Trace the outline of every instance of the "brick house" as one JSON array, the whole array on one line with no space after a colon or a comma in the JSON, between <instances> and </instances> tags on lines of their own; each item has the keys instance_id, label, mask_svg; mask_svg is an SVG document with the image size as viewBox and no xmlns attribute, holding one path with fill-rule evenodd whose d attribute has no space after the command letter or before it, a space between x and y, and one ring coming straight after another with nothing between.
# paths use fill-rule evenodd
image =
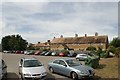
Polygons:
<instances>
[{"instance_id":1,"label":"brick house","mask_svg":"<svg viewBox=\"0 0 120 80\"><path fill-rule=\"evenodd\" d=\"M45 43L38 42L38 43L33 45L34 48L37 49L50 49L50 45L49 42L45 42Z\"/></svg>"},{"instance_id":2,"label":"brick house","mask_svg":"<svg viewBox=\"0 0 120 80\"><path fill-rule=\"evenodd\" d=\"M66 49L81 50L87 50L85 49L91 46L95 47L97 50L100 46L103 50L106 50L108 45L108 36L107 35L103 35L99 36L98 33L94 33L96 34L93 36L87 36L87 34L84 35L86 36L78 37L77 33L76 35L75 33L75 37L63 37L61 34L60 38L55 38L54 36L54 38L51 42L51 50L59 50Z\"/></svg>"}]
</instances>

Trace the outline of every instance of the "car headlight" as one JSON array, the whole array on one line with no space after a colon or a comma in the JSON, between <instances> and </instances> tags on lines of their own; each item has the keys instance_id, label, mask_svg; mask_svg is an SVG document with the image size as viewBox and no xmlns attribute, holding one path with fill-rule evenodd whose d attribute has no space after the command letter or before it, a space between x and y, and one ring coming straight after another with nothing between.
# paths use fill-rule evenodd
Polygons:
<instances>
[{"instance_id":1,"label":"car headlight","mask_svg":"<svg viewBox=\"0 0 120 80\"><path fill-rule=\"evenodd\" d=\"M78 71L80 70L76 71L80 74L84 74L84 72L82 71Z\"/></svg>"},{"instance_id":2,"label":"car headlight","mask_svg":"<svg viewBox=\"0 0 120 80\"><path fill-rule=\"evenodd\" d=\"M24 74L24 76L32 76L29 74Z\"/></svg>"},{"instance_id":3,"label":"car headlight","mask_svg":"<svg viewBox=\"0 0 120 80\"><path fill-rule=\"evenodd\" d=\"M82 71L79 72L82 74L84 74L84 72Z\"/></svg>"}]
</instances>

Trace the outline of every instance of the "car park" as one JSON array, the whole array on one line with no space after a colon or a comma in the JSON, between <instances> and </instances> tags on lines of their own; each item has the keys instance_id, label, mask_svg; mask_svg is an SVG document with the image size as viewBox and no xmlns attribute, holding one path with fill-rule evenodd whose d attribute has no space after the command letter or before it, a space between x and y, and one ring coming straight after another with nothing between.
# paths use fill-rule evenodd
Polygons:
<instances>
[{"instance_id":1,"label":"car park","mask_svg":"<svg viewBox=\"0 0 120 80\"><path fill-rule=\"evenodd\" d=\"M48 68L50 72L55 73L53 72L57 73L62 74L66 76L68 76L75 80L78 79L87 78L85 77L89 78L87 77L93 77L95 73L93 68L92 68L88 66L82 65L79 61L71 59L57 59L49 63L48 64Z\"/></svg>"},{"instance_id":2,"label":"car park","mask_svg":"<svg viewBox=\"0 0 120 80\"><path fill-rule=\"evenodd\" d=\"M5 61L1 59L0 62L0 80L6 80L7 78L7 66L5 62L3 62Z\"/></svg>"},{"instance_id":3,"label":"car park","mask_svg":"<svg viewBox=\"0 0 120 80\"><path fill-rule=\"evenodd\" d=\"M21 77L23 80L28 79L42 79L46 78L47 74L46 70L41 62L36 59L37 58L31 57L25 57L27 58L22 58L19 63L19 73L21 76Z\"/></svg>"}]
</instances>

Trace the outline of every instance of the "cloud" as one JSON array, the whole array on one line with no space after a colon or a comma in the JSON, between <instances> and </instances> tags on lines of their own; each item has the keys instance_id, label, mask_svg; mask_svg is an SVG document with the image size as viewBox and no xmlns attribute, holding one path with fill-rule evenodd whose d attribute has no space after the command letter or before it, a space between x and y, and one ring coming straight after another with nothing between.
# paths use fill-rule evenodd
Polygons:
<instances>
[{"instance_id":1,"label":"cloud","mask_svg":"<svg viewBox=\"0 0 120 80\"><path fill-rule=\"evenodd\" d=\"M62 2L61 3L57 2L37 2L32 3L28 2L13 2L5 2L2 7L3 11L3 21L5 25L3 28L3 36L10 34L19 34L21 35L30 42L36 43L38 41L43 42L49 39L51 40L55 35L55 37L59 37L61 35L66 36L64 37L74 36L76 32L79 36L84 36L84 34L93 35L94 35L95 32L97 32L101 35L107 34L110 38L109 37L110 41L114 36L117 36L118 30L117 32L118 26L117 27L118 13L118 8L117 3L113 2L112 3L106 2Z\"/></svg>"}]
</instances>

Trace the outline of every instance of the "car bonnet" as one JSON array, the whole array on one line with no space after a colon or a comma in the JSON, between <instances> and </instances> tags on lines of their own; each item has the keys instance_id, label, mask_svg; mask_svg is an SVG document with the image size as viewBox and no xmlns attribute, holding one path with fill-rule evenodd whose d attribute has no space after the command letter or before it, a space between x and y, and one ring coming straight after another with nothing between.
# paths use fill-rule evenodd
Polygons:
<instances>
[{"instance_id":1,"label":"car bonnet","mask_svg":"<svg viewBox=\"0 0 120 80\"><path fill-rule=\"evenodd\" d=\"M45 66L41 66L37 67L24 67L23 69L23 73L26 74L40 74L46 72L46 71L44 67Z\"/></svg>"},{"instance_id":2,"label":"car bonnet","mask_svg":"<svg viewBox=\"0 0 120 80\"><path fill-rule=\"evenodd\" d=\"M72 68L76 69L77 70L81 71L85 73L88 73L88 70L92 70L94 69L88 66L82 65L78 65L80 66L73 66Z\"/></svg>"}]
</instances>

